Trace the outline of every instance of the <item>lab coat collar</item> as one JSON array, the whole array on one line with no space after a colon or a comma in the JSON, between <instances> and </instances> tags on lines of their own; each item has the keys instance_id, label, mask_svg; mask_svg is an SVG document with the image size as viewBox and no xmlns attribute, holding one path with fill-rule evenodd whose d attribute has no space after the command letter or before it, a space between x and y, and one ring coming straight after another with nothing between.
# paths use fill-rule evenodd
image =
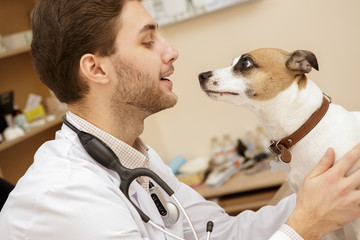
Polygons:
<instances>
[{"instance_id":1,"label":"lab coat collar","mask_svg":"<svg viewBox=\"0 0 360 240\"><path fill-rule=\"evenodd\" d=\"M106 168L93 159L86 151L82 146L82 145L76 133L67 126L64 123L61 128L61 132L57 132L56 137L57 139L64 138L65 138L71 141L74 145L74 147L78 148L85 156L86 154L86 160L98 166L104 170L107 174L110 179L118 186L120 185L120 179L117 173L114 171ZM79 125L70 117L68 111L66 114L66 119L74 126L79 130L82 131L87 132L86 130Z\"/></svg>"},{"instance_id":2,"label":"lab coat collar","mask_svg":"<svg viewBox=\"0 0 360 240\"><path fill-rule=\"evenodd\" d=\"M129 189L129 195L132 201L145 213L150 217L152 221L160 226L165 227L160 215L155 205L156 204L148 204L153 202L153 201L150 195L137 181L133 181ZM61 132L57 132L56 138L65 138L71 141L74 145L76 147L87 156L86 160L98 166L104 170L107 174L109 178L113 181L116 186L120 187L120 179L118 175L115 171L108 169L104 167L93 159L91 157L82 146L80 141L76 133L67 126L64 123L61 128ZM71 118L67 112L66 118L71 124L81 131L88 132L79 125L73 120ZM129 207L133 208L132 204L128 201L123 193L121 193L123 197L128 203ZM140 215L136 214L135 219L141 221Z\"/></svg>"}]
</instances>

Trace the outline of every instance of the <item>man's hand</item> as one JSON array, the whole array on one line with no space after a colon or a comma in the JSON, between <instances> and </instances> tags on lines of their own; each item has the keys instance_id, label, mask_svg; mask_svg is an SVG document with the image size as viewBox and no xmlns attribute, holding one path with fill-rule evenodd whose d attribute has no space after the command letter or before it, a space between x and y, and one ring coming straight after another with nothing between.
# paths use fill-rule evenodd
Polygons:
<instances>
[{"instance_id":1,"label":"man's hand","mask_svg":"<svg viewBox=\"0 0 360 240\"><path fill-rule=\"evenodd\" d=\"M324 156L313 170L304 180L298 193L296 206L286 223L302 236L306 240L319 239L327 234L340 228L360 216L360 190L356 190L360 183L360 170L355 171L351 175L347 176L347 174L352 167L360 158L360 143L346 154L334 164L334 150L329 148Z\"/></svg>"}]
</instances>

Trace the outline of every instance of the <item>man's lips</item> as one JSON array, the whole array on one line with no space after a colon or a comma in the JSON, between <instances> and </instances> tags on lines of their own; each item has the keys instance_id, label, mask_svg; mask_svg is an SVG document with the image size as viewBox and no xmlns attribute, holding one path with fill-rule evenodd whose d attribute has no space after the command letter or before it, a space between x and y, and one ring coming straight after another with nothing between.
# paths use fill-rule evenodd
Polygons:
<instances>
[{"instance_id":1,"label":"man's lips","mask_svg":"<svg viewBox=\"0 0 360 240\"><path fill-rule=\"evenodd\" d=\"M160 81L165 84L169 86L170 88L170 90L172 90L173 84L171 80L167 78L161 78Z\"/></svg>"},{"instance_id":2,"label":"man's lips","mask_svg":"<svg viewBox=\"0 0 360 240\"><path fill-rule=\"evenodd\" d=\"M170 70L169 68L169 71L166 72L160 77L160 81L168 85L168 87L169 85L171 90L173 86L173 84L169 78L167 77L170 77L174 72L173 66Z\"/></svg>"},{"instance_id":3,"label":"man's lips","mask_svg":"<svg viewBox=\"0 0 360 240\"><path fill-rule=\"evenodd\" d=\"M170 69L162 74L161 73L160 80L169 80L168 77L169 77L174 73L174 69L172 66Z\"/></svg>"}]
</instances>

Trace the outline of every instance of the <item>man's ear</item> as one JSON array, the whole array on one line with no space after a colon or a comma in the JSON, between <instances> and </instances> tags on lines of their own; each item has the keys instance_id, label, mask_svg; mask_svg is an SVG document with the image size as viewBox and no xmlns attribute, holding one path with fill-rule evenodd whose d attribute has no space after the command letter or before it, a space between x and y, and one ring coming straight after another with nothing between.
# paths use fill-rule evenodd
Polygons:
<instances>
[{"instance_id":1,"label":"man's ear","mask_svg":"<svg viewBox=\"0 0 360 240\"><path fill-rule=\"evenodd\" d=\"M103 65L103 58L100 57L93 54L86 54L81 57L80 61L79 70L81 75L82 75L87 79L96 83L103 83L101 84L108 83L108 80L109 81L107 73Z\"/></svg>"}]
</instances>

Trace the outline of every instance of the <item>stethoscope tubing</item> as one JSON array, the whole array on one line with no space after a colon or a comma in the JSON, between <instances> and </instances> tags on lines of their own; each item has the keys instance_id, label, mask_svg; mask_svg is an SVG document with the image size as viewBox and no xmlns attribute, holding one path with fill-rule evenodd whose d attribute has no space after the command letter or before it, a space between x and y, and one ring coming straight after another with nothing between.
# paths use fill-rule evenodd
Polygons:
<instances>
[{"instance_id":1,"label":"stethoscope tubing","mask_svg":"<svg viewBox=\"0 0 360 240\"><path fill-rule=\"evenodd\" d=\"M156 224L137 206L135 204L130 198L129 193L129 189L132 182L139 177L146 176L150 178L160 186L168 195L168 196L173 198L183 213L189 224L193 232L193 234L196 240L199 239L192 222L189 217L182 205L179 201L174 194L174 192L167 183L163 180L154 172L149 169L144 168L140 168L130 169L123 166L120 161L116 155L103 141L92 135L88 133L79 130L68 121L64 115L63 120L64 124L74 131L77 135L82 145L91 157L103 166L114 171L119 175L120 180L120 189L121 191L135 208L144 222L149 223L156 228L166 234L174 238L181 240L185 240L162 228Z\"/></svg>"},{"instance_id":2,"label":"stethoscope tubing","mask_svg":"<svg viewBox=\"0 0 360 240\"><path fill-rule=\"evenodd\" d=\"M174 194L172 196L175 201L176 202L178 206L184 214L184 215L187 220L187 221L189 224L193 232L193 234L196 240L198 240L199 239L196 231L195 230L194 226L186 211L183 207L183 206Z\"/></svg>"}]
</instances>

